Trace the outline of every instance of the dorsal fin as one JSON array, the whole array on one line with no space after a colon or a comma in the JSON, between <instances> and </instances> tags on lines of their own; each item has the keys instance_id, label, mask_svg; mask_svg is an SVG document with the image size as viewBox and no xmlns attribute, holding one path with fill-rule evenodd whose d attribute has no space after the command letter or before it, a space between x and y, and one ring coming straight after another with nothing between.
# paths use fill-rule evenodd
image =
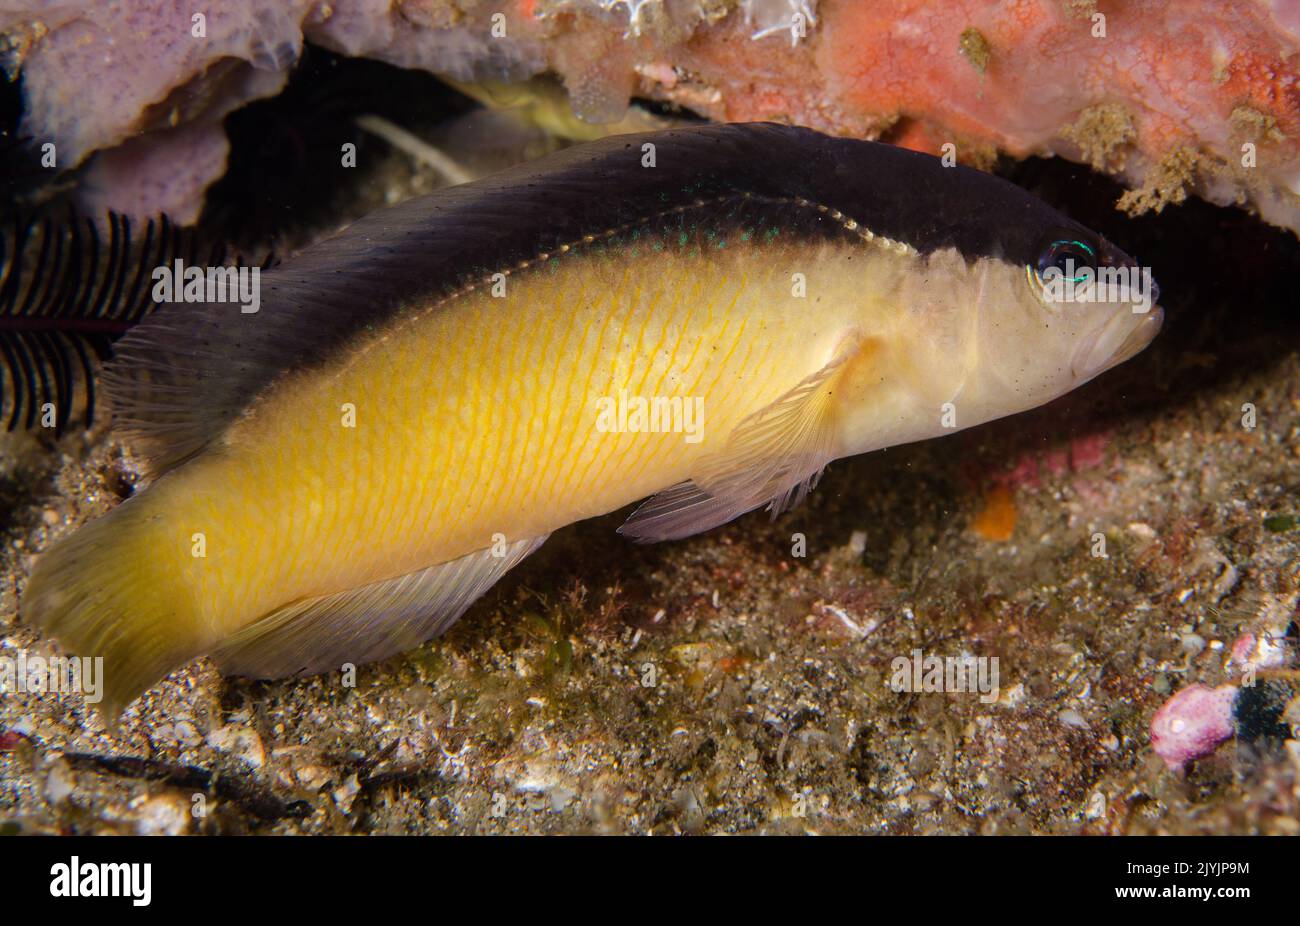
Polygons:
<instances>
[{"instance_id":1,"label":"dorsal fin","mask_svg":"<svg viewBox=\"0 0 1300 926\"><path fill-rule=\"evenodd\" d=\"M760 123L698 126L614 137L571 148L489 177L374 213L263 275L259 312L244 315L234 303L169 304L123 339L104 378L118 427L140 439L147 464L156 474L179 463L212 442L281 374L323 361L362 331L382 326L408 306L426 306L463 286L512 269L568 244L679 209L696 208L746 195L816 206L829 224L851 217L888 239L903 240L921 249L952 245L968 250L990 247L984 204L1004 211L1033 200L1004 181L961 167L943 168L937 159L886 145L828 137L806 129ZM1017 234L1016 215L1006 215L1008 234ZM934 222L937 214L956 215L952 221Z\"/></svg>"},{"instance_id":2,"label":"dorsal fin","mask_svg":"<svg viewBox=\"0 0 1300 926\"><path fill-rule=\"evenodd\" d=\"M260 310L245 314L236 303L169 303L120 341L103 380L116 427L135 442L154 476L196 454L220 435L268 386L284 373L322 362L360 332L385 324L405 307L437 300L473 279L483 279L583 237L694 200L707 187L715 191L729 188L722 165L752 162L761 146L772 160L774 142L821 137L805 130L758 125L706 127L614 138L566 150L487 178L373 213L261 275ZM643 140L656 144L656 168L641 167Z\"/></svg>"}]
</instances>

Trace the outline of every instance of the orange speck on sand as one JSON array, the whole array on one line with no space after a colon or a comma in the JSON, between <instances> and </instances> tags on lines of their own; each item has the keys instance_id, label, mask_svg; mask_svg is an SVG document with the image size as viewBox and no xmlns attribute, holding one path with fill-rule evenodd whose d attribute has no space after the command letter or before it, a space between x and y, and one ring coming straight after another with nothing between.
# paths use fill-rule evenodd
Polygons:
<instances>
[{"instance_id":1,"label":"orange speck on sand","mask_svg":"<svg viewBox=\"0 0 1300 926\"><path fill-rule=\"evenodd\" d=\"M736 674L750 661L743 656L728 655L721 658L718 663L719 668L726 674Z\"/></svg>"},{"instance_id":2,"label":"orange speck on sand","mask_svg":"<svg viewBox=\"0 0 1300 926\"><path fill-rule=\"evenodd\" d=\"M1017 520L1017 513L1013 493L1006 486L994 486L987 495L982 510L977 514L972 523L972 530L983 539L1003 542L1009 540L1013 535Z\"/></svg>"}]
</instances>

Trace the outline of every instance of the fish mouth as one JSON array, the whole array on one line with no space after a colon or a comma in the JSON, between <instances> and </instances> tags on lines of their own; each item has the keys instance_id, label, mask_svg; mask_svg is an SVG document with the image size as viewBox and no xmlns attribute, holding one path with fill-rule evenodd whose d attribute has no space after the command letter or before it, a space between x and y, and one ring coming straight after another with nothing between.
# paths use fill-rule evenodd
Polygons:
<instances>
[{"instance_id":1,"label":"fish mouth","mask_svg":"<svg viewBox=\"0 0 1300 926\"><path fill-rule=\"evenodd\" d=\"M1118 345L1114 344L1118 322L1113 322L1101 330L1096 337L1084 343L1075 355L1072 367L1075 376L1084 379L1090 379L1134 357L1149 345L1161 328L1164 316L1163 308L1154 305L1136 326L1131 328Z\"/></svg>"},{"instance_id":2,"label":"fish mouth","mask_svg":"<svg viewBox=\"0 0 1300 926\"><path fill-rule=\"evenodd\" d=\"M1127 361L1147 347L1158 333L1162 326L1164 317L1163 308L1155 305L1138 326L1133 329L1117 351L1107 368L1120 364Z\"/></svg>"}]
</instances>

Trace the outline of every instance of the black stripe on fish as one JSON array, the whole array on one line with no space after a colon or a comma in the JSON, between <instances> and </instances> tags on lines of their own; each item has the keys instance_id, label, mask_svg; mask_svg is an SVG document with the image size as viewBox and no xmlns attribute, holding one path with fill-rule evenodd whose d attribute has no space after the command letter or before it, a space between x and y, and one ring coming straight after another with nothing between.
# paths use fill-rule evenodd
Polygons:
<instances>
[{"instance_id":1,"label":"black stripe on fish","mask_svg":"<svg viewBox=\"0 0 1300 926\"><path fill-rule=\"evenodd\" d=\"M1019 264L1032 262L1046 228L1064 228L1091 237L1091 233L1011 183L961 166L944 167L939 159L883 144L831 137L806 129L760 123L700 126L611 138L566 150L493 176L371 214L263 276L260 312L243 315L233 306L172 305L124 338L105 378L118 425L137 438L155 474L192 456L216 438L281 374L323 362L366 331L382 326L407 307L427 306L471 283L613 231L698 208L724 214L746 200L780 210L794 233L807 236L838 235L851 227L909 246L922 254L953 246L968 258L994 255ZM654 146L654 166L643 166L647 144Z\"/></svg>"}]
</instances>

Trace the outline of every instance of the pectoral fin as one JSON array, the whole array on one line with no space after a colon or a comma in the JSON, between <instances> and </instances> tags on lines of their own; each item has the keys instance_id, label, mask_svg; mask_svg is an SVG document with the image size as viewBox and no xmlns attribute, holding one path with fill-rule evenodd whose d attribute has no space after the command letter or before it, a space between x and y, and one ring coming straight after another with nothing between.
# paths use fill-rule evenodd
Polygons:
<instances>
[{"instance_id":1,"label":"pectoral fin","mask_svg":"<svg viewBox=\"0 0 1300 926\"><path fill-rule=\"evenodd\" d=\"M848 365L862 357L868 341L851 337L829 362L773 402L748 416L737 425L723 448L708 457L697 476L647 499L618 531L642 543L678 539L711 529L766 504L774 517L800 503L816 483L823 469L835 456L836 424L836 383Z\"/></svg>"},{"instance_id":2,"label":"pectoral fin","mask_svg":"<svg viewBox=\"0 0 1300 926\"><path fill-rule=\"evenodd\" d=\"M433 567L333 595L296 602L270 614L226 639L211 655L224 673L260 678L299 677L337 669L345 663L356 665L377 661L410 649L446 631L462 614L502 576L545 542L546 535L509 544L499 556L488 548Z\"/></svg>"}]
</instances>

